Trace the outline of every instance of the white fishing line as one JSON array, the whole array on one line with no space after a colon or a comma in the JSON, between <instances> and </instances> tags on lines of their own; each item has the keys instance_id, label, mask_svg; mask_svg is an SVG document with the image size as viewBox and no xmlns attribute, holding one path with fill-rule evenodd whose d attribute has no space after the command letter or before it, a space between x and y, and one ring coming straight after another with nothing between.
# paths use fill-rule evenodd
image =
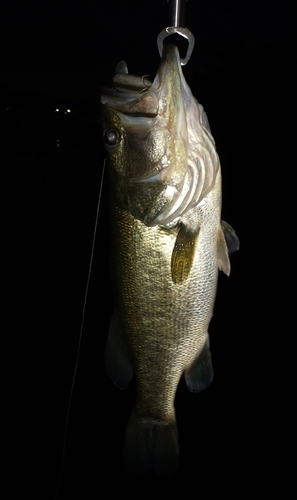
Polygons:
<instances>
[{"instance_id":1,"label":"white fishing line","mask_svg":"<svg viewBox=\"0 0 297 500\"><path fill-rule=\"evenodd\" d=\"M62 455L62 460L60 472L54 499L57 500L59 491L61 484L63 473L65 460L66 444L66 440L69 420L71 404L73 395L78 365L82 335L84 324L86 305L92 268L94 252L98 221L103 184L105 169L105 165L106 161L104 158L101 180L99 192L97 208L94 229L91 251L90 261L85 292L84 297L82 313L79 336L75 364L69 398L67 409L63 442Z\"/></svg>"}]
</instances>

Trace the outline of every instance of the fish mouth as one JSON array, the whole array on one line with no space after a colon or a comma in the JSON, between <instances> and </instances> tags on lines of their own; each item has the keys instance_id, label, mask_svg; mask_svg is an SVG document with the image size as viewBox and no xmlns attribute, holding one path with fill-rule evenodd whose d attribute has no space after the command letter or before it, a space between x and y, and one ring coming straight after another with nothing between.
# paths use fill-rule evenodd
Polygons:
<instances>
[{"instance_id":1,"label":"fish mouth","mask_svg":"<svg viewBox=\"0 0 297 500\"><path fill-rule=\"evenodd\" d=\"M149 118L156 117L158 113L158 103L157 96L152 92L149 89L142 92L143 93L133 91L127 92L120 92L113 89L103 88L101 96L101 104L109 108L118 113L132 117L147 117Z\"/></svg>"},{"instance_id":2,"label":"fish mouth","mask_svg":"<svg viewBox=\"0 0 297 500\"><path fill-rule=\"evenodd\" d=\"M132 88L132 84L134 75L131 76L131 90L127 90L127 85L124 91L119 91L114 88L103 88L100 98L101 104L117 113L133 118L141 117L146 118L156 117L164 109L163 97L167 96L177 97L180 92L180 83L183 76L181 68L179 52L176 46L168 44L164 46L163 55L158 68L157 73L153 82L150 86L142 89L141 84L138 91ZM165 102L172 102L173 107L177 103L168 97ZM145 81L145 77L139 78Z\"/></svg>"},{"instance_id":3,"label":"fish mouth","mask_svg":"<svg viewBox=\"0 0 297 500\"><path fill-rule=\"evenodd\" d=\"M213 188L219 167L219 161L206 116L202 106L195 99L183 75L178 48L174 45L166 44L155 78L150 87L121 91L104 89L101 98L102 105L116 114L122 127L124 160L116 163L115 169L121 181L121 185L127 187L130 195L125 195L123 187L121 198L129 197L129 209L132 214L149 225L167 225L176 222L189 210L198 204ZM125 75L129 83L129 76ZM144 207L142 211L142 197Z\"/></svg>"}]
</instances>

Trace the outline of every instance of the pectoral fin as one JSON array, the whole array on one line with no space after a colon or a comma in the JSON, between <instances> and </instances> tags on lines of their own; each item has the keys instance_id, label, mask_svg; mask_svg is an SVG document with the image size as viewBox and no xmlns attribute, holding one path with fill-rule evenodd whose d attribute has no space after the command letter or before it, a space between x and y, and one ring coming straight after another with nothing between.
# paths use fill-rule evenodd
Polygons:
<instances>
[{"instance_id":1,"label":"pectoral fin","mask_svg":"<svg viewBox=\"0 0 297 500\"><path fill-rule=\"evenodd\" d=\"M213 379L213 371L211 358L211 354L209 348L209 342L208 339L198 357L191 366L185 373L185 378L186 384L188 388L191 392L199 392L207 388Z\"/></svg>"},{"instance_id":2,"label":"pectoral fin","mask_svg":"<svg viewBox=\"0 0 297 500\"><path fill-rule=\"evenodd\" d=\"M175 245L172 253L171 264L172 279L175 284L180 284L186 280L190 272L193 262L199 233L199 229L195 232L189 231L185 225L181 224L175 243Z\"/></svg>"},{"instance_id":3,"label":"pectoral fin","mask_svg":"<svg viewBox=\"0 0 297 500\"><path fill-rule=\"evenodd\" d=\"M115 310L111 319L107 340L105 351L105 367L108 375L118 388L125 389L128 385L133 376L133 366L128 349L125 343L117 315Z\"/></svg>"}]
</instances>

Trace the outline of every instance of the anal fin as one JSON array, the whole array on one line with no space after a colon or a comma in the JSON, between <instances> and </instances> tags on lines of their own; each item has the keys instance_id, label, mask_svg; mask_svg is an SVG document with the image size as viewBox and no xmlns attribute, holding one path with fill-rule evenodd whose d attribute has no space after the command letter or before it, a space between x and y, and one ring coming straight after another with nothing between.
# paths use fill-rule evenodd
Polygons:
<instances>
[{"instance_id":1,"label":"anal fin","mask_svg":"<svg viewBox=\"0 0 297 500\"><path fill-rule=\"evenodd\" d=\"M133 366L128 349L124 340L120 324L119 323L116 311L115 311L111 319L105 350L105 367L108 375L118 388L124 389L128 386L133 376Z\"/></svg>"}]
</instances>

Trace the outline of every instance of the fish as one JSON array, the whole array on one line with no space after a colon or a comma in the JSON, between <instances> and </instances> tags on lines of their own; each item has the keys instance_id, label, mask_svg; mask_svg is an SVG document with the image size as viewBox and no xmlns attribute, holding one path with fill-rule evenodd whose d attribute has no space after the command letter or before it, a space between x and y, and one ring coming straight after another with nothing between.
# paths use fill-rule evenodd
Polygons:
<instances>
[{"instance_id":1,"label":"fish","mask_svg":"<svg viewBox=\"0 0 297 500\"><path fill-rule=\"evenodd\" d=\"M102 88L101 93L101 122L109 182L110 267L115 306L108 333L104 357L107 374L118 388L125 389L134 376L135 384L135 402L126 429L123 454L126 471L139 474L151 469L161 476L173 476L179 467L179 445L174 403L176 391L182 376L189 391L199 392L207 388L214 378L209 341L208 328L213 314L219 270L230 275L229 253L239 249L239 240L233 228L221 218L222 191L220 162L206 113L193 95L183 75L178 47L166 43L154 81L129 75L125 62L118 63L113 88Z\"/></svg>"}]
</instances>

